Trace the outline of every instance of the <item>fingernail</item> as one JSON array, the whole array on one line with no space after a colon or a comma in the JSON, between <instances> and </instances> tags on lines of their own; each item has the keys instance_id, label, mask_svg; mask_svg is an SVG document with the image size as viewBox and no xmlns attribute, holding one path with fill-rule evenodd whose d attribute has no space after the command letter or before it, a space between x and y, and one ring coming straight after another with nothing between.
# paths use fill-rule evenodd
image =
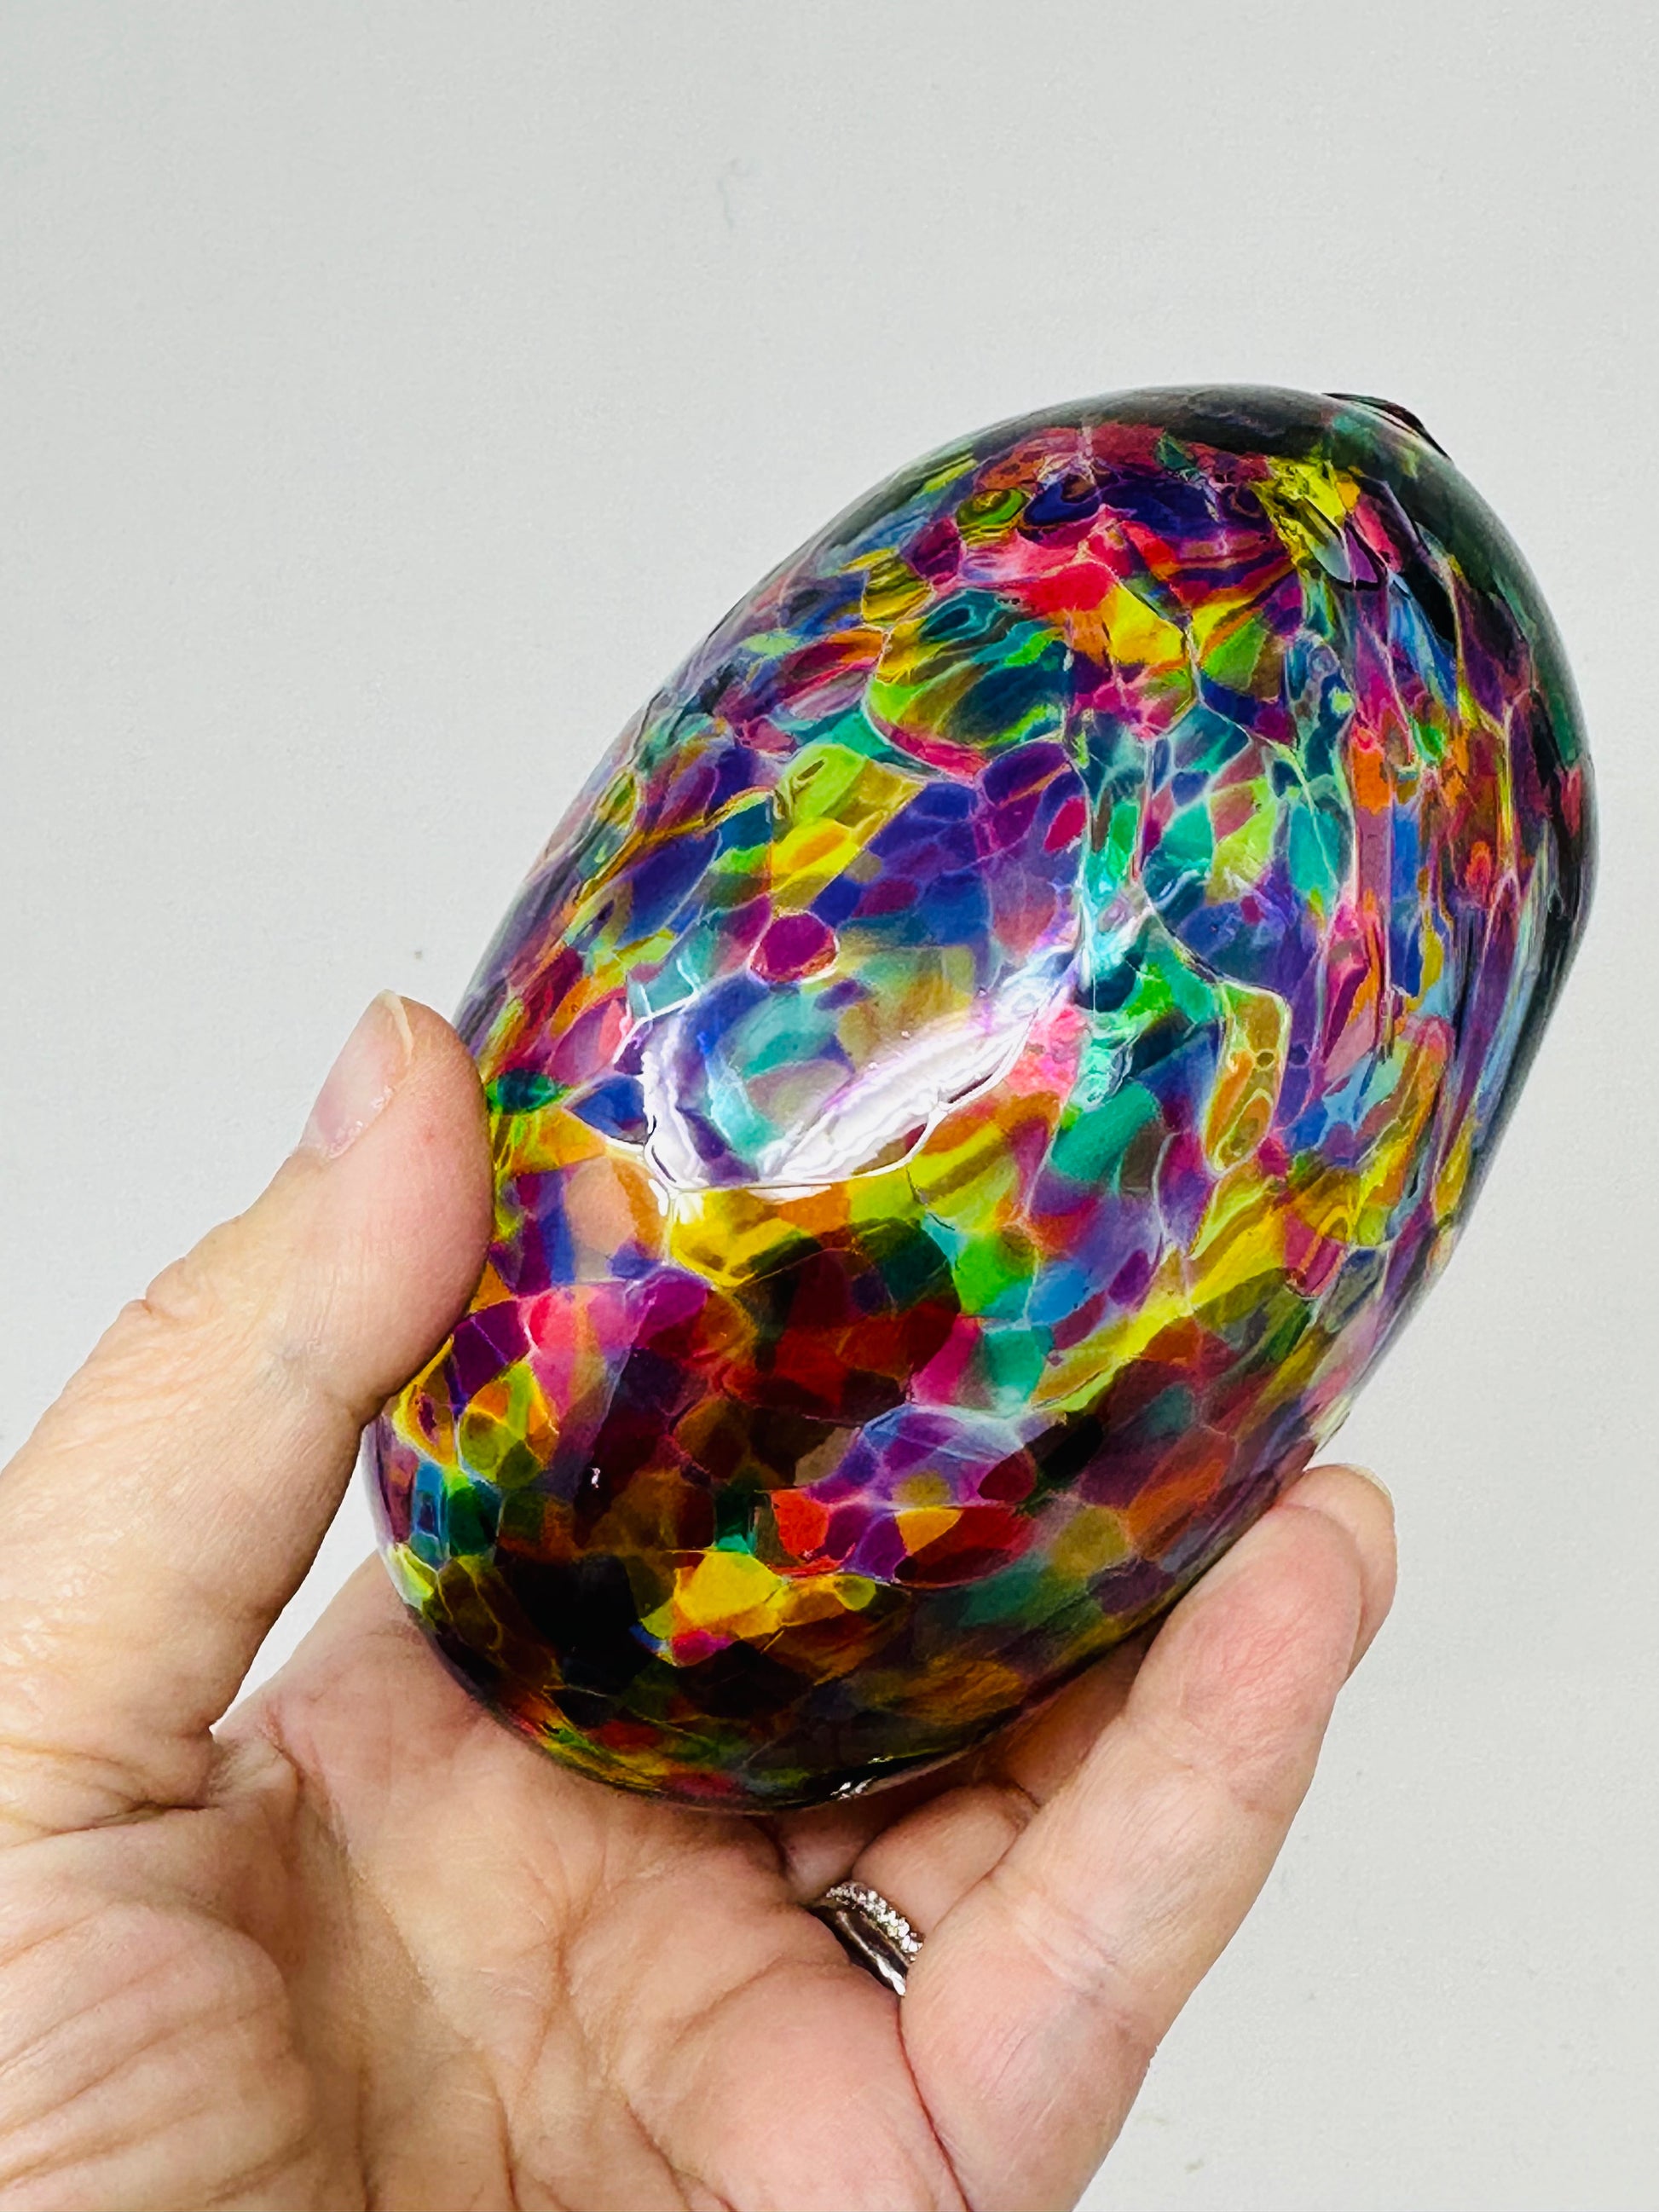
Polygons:
<instances>
[{"instance_id":1,"label":"fingernail","mask_svg":"<svg viewBox=\"0 0 1659 2212\"><path fill-rule=\"evenodd\" d=\"M331 1160L341 1156L379 1115L396 1091L412 1058L413 1038L406 1008L396 993L380 994L361 1017L326 1078L302 1133L298 1150Z\"/></svg>"},{"instance_id":2,"label":"fingernail","mask_svg":"<svg viewBox=\"0 0 1659 2212\"><path fill-rule=\"evenodd\" d=\"M1392 1509L1395 1504L1393 1493L1389 1487L1374 1470L1359 1463L1350 1462L1345 1463L1350 1471L1368 1483L1381 1494Z\"/></svg>"},{"instance_id":3,"label":"fingernail","mask_svg":"<svg viewBox=\"0 0 1659 2212\"><path fill-rule=\"evenodd\" d=\"M1302 1484L1317 1477L1334 1473L1351 1474L1360 1479L1378 1493L1393 1511L1395 1502L1392 1492L1380 1476L1370 1468L1352 1461L1316 1462L1300 1471L1285 1486L1283 1495L1290 1498Z\"/></svg>"},{"instance_id":4,"label":"fingernail","mask_svg":"<svg viewBox=\"0 0 1659 2212\"><path fill-rule=\"evenodd\" d=\"M1348 1670L1351 1674L1375 1638L1391 1607L1395 1580L1394 1543L1391 1533L1379 1546L1375 1520L1345 1478L1357 1477L1384 1502L1390 1531L1394 1519L1394 1500L1387 1486L1370 1469L1348 1462L1316 1467L1286 1494L1290 1502L1310 1506L1342 1526L1356 1546L1362 1577L1361 1611ZM1304 1483L1316 1486L1318 1497L1297 1498Z\"/></svg>"}]
</instances>

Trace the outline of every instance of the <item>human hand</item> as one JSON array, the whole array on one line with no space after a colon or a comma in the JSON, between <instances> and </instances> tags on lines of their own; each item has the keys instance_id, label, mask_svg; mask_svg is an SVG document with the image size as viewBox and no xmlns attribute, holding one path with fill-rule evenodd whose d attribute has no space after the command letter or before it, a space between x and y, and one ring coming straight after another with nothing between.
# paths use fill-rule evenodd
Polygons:
<instances>
[{"instance_id":1,"label":"human hand","mask_svg":"<svg viewBox=\"0 0 1659 2212\"><path fill-rule=\"evenodd\" d=\"M0 1480L0 2207L122 2212L145 2206L705 2208L1028 2208L1071 2203L1118 2132L1155 2045L1257 1894L1306 1789L1336 1692L1384 1618L1394 1585L1391 1514L1376 1486L1340 1468L1303 1477L1145 1642L1123 1647L983 1754L869 1800L764 1821L697 1814L612 1792L544 1760L487 1716L435 1663L376 1563L362 1568L280 1676L223 1717L265 1632L301 1581L348 1481L362 1426L445 1336L478 1277L490 1211L483 1106L471 1061L436 1014L381 1000L356 1031L298 1151L249 1212L214 1232L122 1315ZM804 1905L849 1871L890 1897L926 1938L901 2002L853 1963Z\"/></svg>"}]
</instances>

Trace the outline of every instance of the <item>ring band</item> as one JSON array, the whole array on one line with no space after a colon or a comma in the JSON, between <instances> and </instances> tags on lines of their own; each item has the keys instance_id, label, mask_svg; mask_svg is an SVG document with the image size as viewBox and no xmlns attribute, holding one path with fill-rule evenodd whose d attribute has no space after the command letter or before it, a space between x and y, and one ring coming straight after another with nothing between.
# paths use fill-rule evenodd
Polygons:
<instances>
[{"instance_id":1,"label":"ring band","mask_svg":"<svg viewBox=\"0 0 1659 2212\"><path fill-rule=\"evenodd\" d=\"M857 1881L843 1881L829 1888L809 1909L835 1933L848 1954L878 1978L898 1996L904 1995L908 1969L919 1954L922 1940L902 1914L876 1890Z\"/></svg>"}]
</instances>

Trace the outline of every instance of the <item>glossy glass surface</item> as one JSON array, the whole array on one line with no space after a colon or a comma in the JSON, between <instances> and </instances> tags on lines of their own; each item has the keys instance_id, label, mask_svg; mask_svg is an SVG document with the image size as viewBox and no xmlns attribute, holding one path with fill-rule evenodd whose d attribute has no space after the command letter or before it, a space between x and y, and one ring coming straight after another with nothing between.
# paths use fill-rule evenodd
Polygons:
<instances>
[{"instance_id":1,"label":"glossy glass surface","mask_svg":"<svg viewBox=\"0 0 1659 2212\"><path fill-rule=\"evenodd\" d=\"M744 1808L807 1802L939 1759L1013 1715L1168 1604L1304 1465L1449 1251L1568 959L1584 903L1588 775L1569 682L1535 586L1492 517L1411 419L1366 401L1226 388L1125 395L995 428L915 465L852 507L744 600L626 730L548 848L484 961L461 1018L491 1101L499 1200L495 1244L471 1313L379 1427L375 1465L392 1571L447 1659L505 1717L561 1758L625 1786Z\"/></svg>"}]
</instances>

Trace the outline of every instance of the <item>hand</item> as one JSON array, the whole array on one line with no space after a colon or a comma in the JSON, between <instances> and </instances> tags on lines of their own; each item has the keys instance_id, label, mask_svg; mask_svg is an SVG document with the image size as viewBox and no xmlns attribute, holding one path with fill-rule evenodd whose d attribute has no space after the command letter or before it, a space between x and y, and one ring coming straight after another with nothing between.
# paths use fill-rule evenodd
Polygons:
<instances>
[{"instance_id":1,"label":"hand","mask_svg":"<svg viewBox=\"0 0 1659 2212\"><path fill-rule=\"evenodd\" d=\"M222 1721L263 1636L301 1580L343 1491L363 1423L444 1337L478 1276L490 1210L483 1109L471 1061L438 1016L381 1000L357 1030L295 1153L249 1213L218 1230L123 1314L0 1481L0 2205L9 2208L459 2207L1029 2208L1072 2203L1117 2133L1156 2044L1257 1894L1308 1784L1334 1695L1386 1613L1394 1578L1390 1512L1379 1490L1341 1468L1308 1475L1204 1578L1146 1647L1124 1647L978 1760L866 1802L765 1822L695 1814L617 1794L558 1768L490 1719L437 1665L373 1561L353 1579L283 1674ZM851 1869L887 1894L927 1938L902 2003L848 1960L802 1904Z\"/></svg>"}]
</instances>

